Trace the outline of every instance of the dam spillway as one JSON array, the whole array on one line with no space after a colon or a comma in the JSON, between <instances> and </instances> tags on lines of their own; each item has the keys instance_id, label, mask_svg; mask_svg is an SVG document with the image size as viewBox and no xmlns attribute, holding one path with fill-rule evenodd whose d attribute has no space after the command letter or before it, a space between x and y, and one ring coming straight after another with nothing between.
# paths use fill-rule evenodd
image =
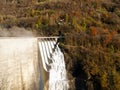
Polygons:
<instances>
[{"instance_id":1,"label":"dam spillway","mask_svg":"<svg viewBox=\"0 0 120 90\"><path fill-rule=\"evenodd\" d=\"M64 57L60 50L60 49L57 44L57 46L55 52L52 52L53 47L54 49L54 45L56 42L55 38L32 38L17 38L13 37L15 38L1 38L0 41L0 67L1 65L0 72L0 90L64 90L68 90L68 86L66 73L64 60L63 56ZM60 72L58 72L54 70L58 70ZM56 59L56 55L58 59L58 60ZM64 73L61 73L61 69L62 71ZM43 74L46 73L47 73L47 75ZM62 88L60 89L63 85L63 89ZM62 59L60 58L58 57L62 57ZM58 64L57 62L59 60ZM58 77L58 79L55 78ZM62 85L59 85L60 83ZM57 88L58 86L60 87L58 88ZM59 63L59 67L58 65ZM61 62L63 63L60 63ZM47 84L49 85L46 85Z\"/></svg>"}]
</instances>

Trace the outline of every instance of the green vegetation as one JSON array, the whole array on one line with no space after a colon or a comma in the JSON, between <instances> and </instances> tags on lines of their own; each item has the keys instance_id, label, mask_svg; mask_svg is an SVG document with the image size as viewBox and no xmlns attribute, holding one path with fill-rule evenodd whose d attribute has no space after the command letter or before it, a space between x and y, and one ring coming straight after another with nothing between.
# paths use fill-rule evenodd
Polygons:
<instances>
[{"instance_id":1,"label":"green vegetation","mask_svg":"<svg viewBox=\"0 0 120 90\"><path fill-rule=\"evenodd\" d=\"M119 48L120 42L120 4L119 0L106 0L51 0L53 1L45 0L37 0L39 1L33 0L18 0L18 2L14 2L12 3L13 0L10 2L5 1L7 2L5 3L0 1L0 26L6 28L10 28L14 26L23 27L27 29L28 28L36 30L37 34L37 36L51 36L55 35L59 32L57 31L61 31L64 33L65 37L65 41L61 44L60 45L63 49L65 55L66 65L66 69L67 68L71 86L71 90L82 90L82 88L86 90L89 88L88 90L120 90L120 46Z\"/></svg>"}]
</instances>

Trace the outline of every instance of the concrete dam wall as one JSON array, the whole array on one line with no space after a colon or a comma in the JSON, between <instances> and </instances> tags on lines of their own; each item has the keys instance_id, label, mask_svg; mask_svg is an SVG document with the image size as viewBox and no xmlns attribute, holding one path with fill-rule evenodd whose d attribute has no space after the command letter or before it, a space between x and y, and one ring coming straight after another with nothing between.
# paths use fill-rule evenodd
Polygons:
<instances>
[{"instance_id":1,"label":"concrete dam wall","mask_svg":"<svg viewBox=\"0 0 120 90\"><path fill-rule=\"evenodd\" d=\"M64 56L57 44L56 47L56 49L54 46L56 43L56 38L36 38L33 37L29 38L11 37L9 38L0 38L0 90L68 90L69 86L67 80L66 71L65 67ZM54 52L53 53L53 49L55 49Z\"/></svg>"},{"instance_id":2,"label":"concrete dam wall","mask_svg":"<svg viewBox=\"0 0 120 90\"><path fill-rule=\"evenodd\" d=\"M0 38L0 90L39 90L40 72L40 68L38 60L38 54L37 43L37 39L33 38L9 38L11 39L6 38L2 38L1 40Z\"/></svg>"}]
</instances>

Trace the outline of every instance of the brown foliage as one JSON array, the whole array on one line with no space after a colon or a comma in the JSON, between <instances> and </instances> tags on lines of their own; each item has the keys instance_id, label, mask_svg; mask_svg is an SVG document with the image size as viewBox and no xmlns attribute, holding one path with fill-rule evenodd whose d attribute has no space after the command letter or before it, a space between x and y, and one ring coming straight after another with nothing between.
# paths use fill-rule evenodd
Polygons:
<instances>
[{"instance_id":1,"label":"brown foliage","mask_svg":"<svg viewBox=\"0 0 120 90\"><path fill-rule=\"evenodd\" d=\"M90 29L90 33L92 36L96 36L98 32L96 27L91 26Z\"/></svg>"},{"instance_id":2,"label":"brown foliage","mask_svg":"<svg viewBox=\"0 0 120 90\"><path fill-rule=\"evenodd\" d=\"M120 8L118 2L120 0L63 0L59 0L55 0L50 2L49 0L39 0L39 3L37 0L32 3L30 2L34 0L21 0L24 1L20 3L8 4L7 5L2 3L5 0L1 0L3 1L0 1L0 25L4 25L8 27L11 27L15 25L22 27L36 29L37 33L44 33L44 35L56 35L56 33L60 30L61 32L62 30L65 35L66 40L63 44L64 51L66 54L67 69L71 76L72 78L72 73L77 74L75 78L75 81L77 78L84 79L85 81L89 78L81 78L81 76L87 74L93 81L91 82L97 83L95 82L100 83L100 87L101 86L105 89L111 88L111 90L113 90L110 86L112 85L108 83L110 80L115 82L119 81L115 78L115 76L119 76L118 72L120 72L119 68L120 64L119 62L117 65L116 75L114 75L111 71L115 70L114 68L116 64L114 62L120 60L120 38L118 34L117 33L120 29ZM4 16L9 16L7 15L11 15L15 17L16 18L8 19L4 18ZM111 80L109 77L110 74L113 74L115 79ZM63 22L60 22L61 19L64 19ZM90 33L86 32L89 30ZM43 17L41 18L39 20L39 17ZM80 63L81 64L76 64L76 63ZM119 88L119 85L116 87ZM104 80L102 81L99 80Z\"/></svg>"}]
</instances>

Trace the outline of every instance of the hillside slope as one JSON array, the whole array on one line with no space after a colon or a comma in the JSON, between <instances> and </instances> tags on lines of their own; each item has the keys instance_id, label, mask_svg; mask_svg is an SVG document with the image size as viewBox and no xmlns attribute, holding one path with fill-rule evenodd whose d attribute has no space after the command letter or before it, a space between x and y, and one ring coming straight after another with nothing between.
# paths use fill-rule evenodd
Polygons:
<instances>
[{"instance_id":1,"label":"hillside slope","mask_svg":"<svg viewBox=\"0 0 120 90\"><path fill-rule=\"evenodd\" d=\"M37 33L37 36L50 36L57 35L58 31L60 31L64 34L65 38L65 41L60 43L60 47L61 47L65 55L66 63L71 86L71 90L119 90L120 86L120 46L119 48L120 42L120 4L119 0L38 0L40 1L34 0L17 0L16 2L13 0L8 1L10 2L2 2L2 0L1 0L0 5L0 24L1 28L6 28L11 31L10 27L11 28L15 26L25 28L32 31Z\"/></svg>"}]
</instances>

